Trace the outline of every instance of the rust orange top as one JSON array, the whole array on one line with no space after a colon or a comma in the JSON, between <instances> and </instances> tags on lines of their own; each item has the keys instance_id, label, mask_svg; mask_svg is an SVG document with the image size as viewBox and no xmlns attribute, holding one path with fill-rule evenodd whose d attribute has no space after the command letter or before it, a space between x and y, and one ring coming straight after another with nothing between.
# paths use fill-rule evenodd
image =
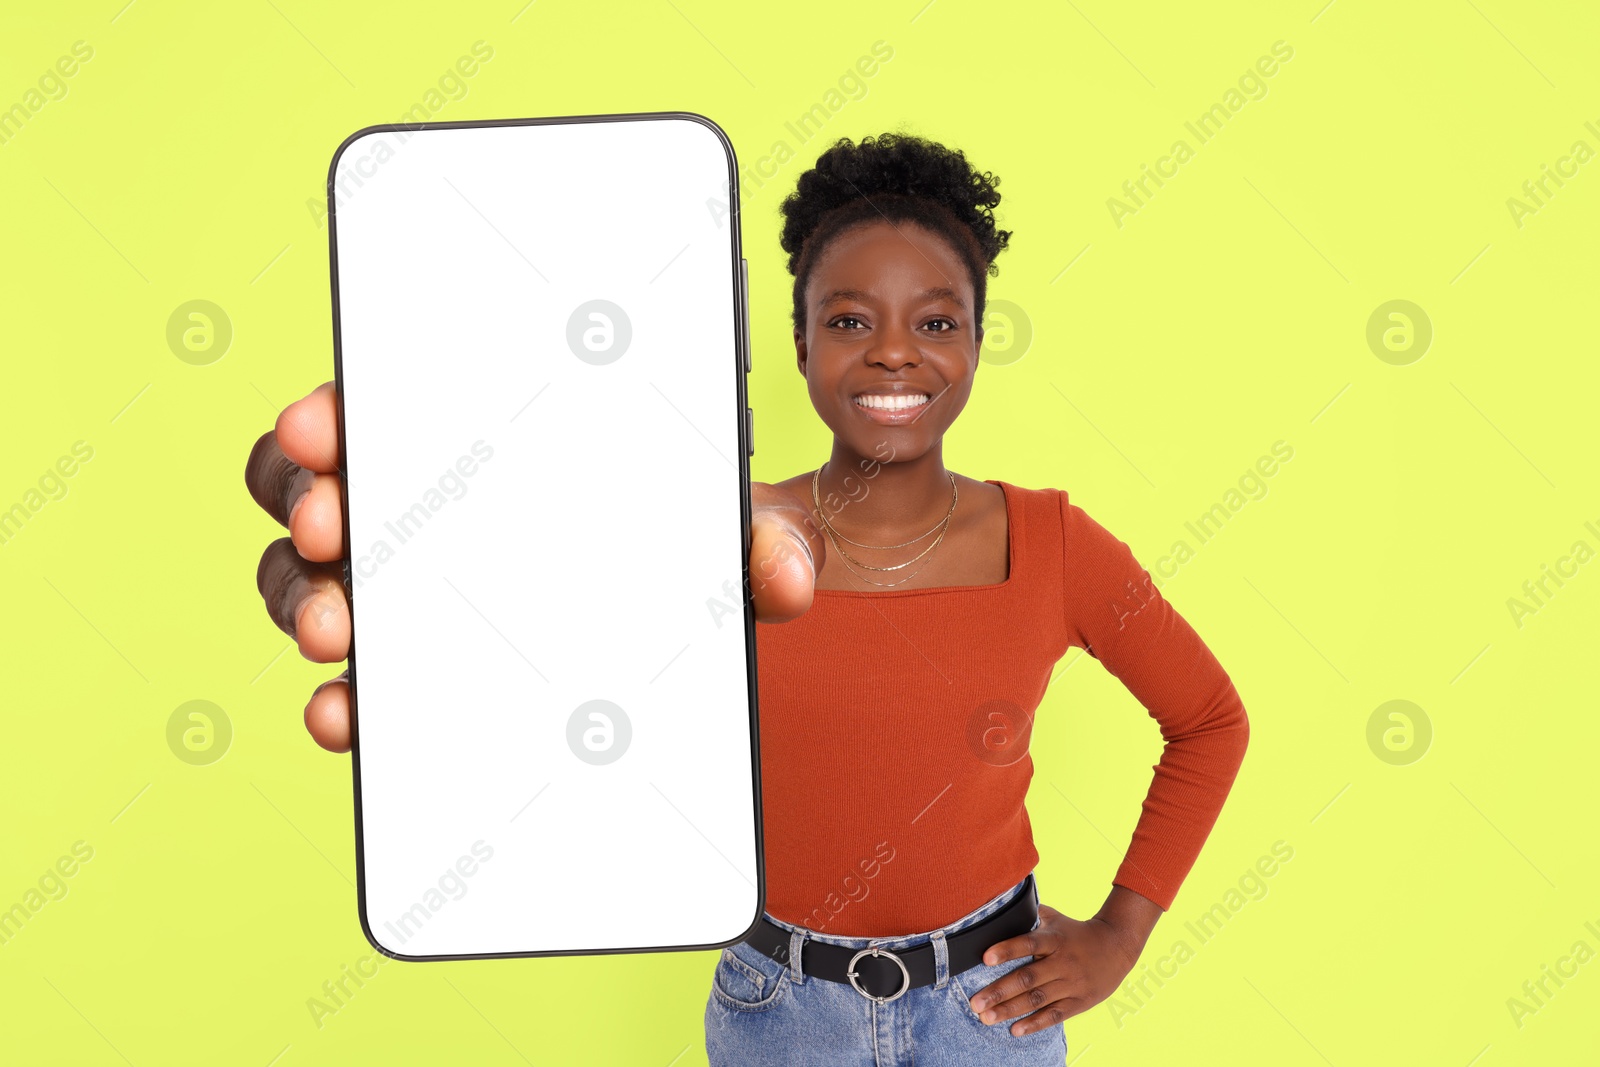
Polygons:
<instances>
[{"instance_id":1,"label":"rust orange top","mask_svg":"<svg viewBox=\"0 0 1600 1067\"><path fill-rule=\"evenodd\" d=\"M792 622L756 626L767 911L783 921L842 937L896 936L945 926L1022 879L1039 861L1024 800L1034 768L1026 747L1032 720L1057 662L1073 647L1082 648L1121 681L1159 724L1165 745L1129 846L1113 881L1168 909L1219 814L1247 747L1248 720L1235 686L1207 646L1157 589L1128 547L1056 489L1028 490L991 478L1005 492L1011 562L1006 580L990 585L876 591L818 590L811 610Z\"/></svg>"}]
</instances>

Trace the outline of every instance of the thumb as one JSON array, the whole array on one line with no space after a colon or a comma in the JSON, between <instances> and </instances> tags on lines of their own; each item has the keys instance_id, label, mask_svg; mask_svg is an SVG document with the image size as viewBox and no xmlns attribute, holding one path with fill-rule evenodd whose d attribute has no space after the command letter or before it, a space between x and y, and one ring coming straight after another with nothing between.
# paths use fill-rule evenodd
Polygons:
<instances>
[{"instance_id":1,"label":"thumb","mask_svg":"<svg viewBox=\"0 0 1600 1067\"><path fill-rule=\"evenodd\" d=\"M813 601L817 575L825 558L825 548L822 536L800 503L776 487L764 486L759 494L752 485L753 512L750 563L750 579L756 620L763 622L786 622L798 617L810 608Z\"/></svg>"}]
</instances>

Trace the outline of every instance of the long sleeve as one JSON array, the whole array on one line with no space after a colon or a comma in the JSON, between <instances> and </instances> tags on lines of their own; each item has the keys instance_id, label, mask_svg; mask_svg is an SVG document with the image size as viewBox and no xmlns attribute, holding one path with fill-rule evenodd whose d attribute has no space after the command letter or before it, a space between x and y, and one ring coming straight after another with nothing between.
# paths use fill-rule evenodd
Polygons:
<instances>
[{"instance_id":1,"label":"long sleeve","mask_svg":"<svg viewBox=\"0 0 1600 1067\"><path fill-rule=\"evenodd\" d=\"M1249 723L1235 684L1197 633L1162 595L1129 547L1060 493L1066 556L1066 624L1073 644L1083 648L1121 682L1158 723L1165 743L1128 849L1113 881L1168 909L1210 833L1237 774L1248 743Z\"/></svg>"}]
</instances>

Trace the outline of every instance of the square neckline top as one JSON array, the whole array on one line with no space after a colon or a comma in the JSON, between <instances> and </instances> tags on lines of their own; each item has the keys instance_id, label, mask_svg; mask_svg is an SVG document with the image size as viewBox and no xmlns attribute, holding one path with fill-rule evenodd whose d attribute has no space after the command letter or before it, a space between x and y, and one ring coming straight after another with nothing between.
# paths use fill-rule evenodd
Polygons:
<instances>
[{"instance_id":1,"label":"square neckline top","mask_svg":"<svg viewBox=\"0 0 1600 1067\"><path fill-rule=\"evenodd\" d=\"M1019 565L1019 553L1018 524L1014 498L1015 487L1000 479L984 479L985 483L999 486L1002 490L1007 515L1007 543L1008 551L1007 576L1002 582L971 585L953 585L907 589L888 589L877 591L850 589L813 589L814 597L833 596L867 598L882 598L937 594L980 592L1005 589L1013 584Z\"/></svg>"}]
</instances>

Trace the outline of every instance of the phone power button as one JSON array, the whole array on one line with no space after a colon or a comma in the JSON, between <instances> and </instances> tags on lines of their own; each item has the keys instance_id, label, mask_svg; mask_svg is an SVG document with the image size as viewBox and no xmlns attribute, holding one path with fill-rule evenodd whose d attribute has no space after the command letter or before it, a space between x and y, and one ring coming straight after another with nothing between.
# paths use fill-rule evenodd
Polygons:
<instances>
[{"instance_id":1,"label":"phone power button","mask_svg":"<svg viewBox=\"0 0 1600 1067\"><path fill-rule=\"evenodd\" d=\"M747 407L747 433L748 455L753 457L754 453L753 436L753 409Z\"/></svg>"},{"instance_id":2,"label":"phone power button","mask_svg":"<svg viewBox=\"0 0 1600 1067\"><path fill-rule=\"evenodd\" d=\"M752 368L750 337L750 321L747 261L741 257L740 264L740 290L742 302L742 323L741 340L743 344L744 369L746 374L750 373Z\"/></svg>"}]
</instances>

